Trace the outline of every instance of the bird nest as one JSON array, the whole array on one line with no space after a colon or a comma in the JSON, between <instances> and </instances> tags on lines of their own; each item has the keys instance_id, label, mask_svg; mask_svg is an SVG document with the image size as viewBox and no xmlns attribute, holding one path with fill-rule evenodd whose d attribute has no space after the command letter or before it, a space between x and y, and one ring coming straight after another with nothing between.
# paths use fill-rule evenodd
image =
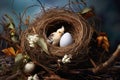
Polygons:
<instances>
[{"instance_id":1,"label":"bird nest","mask_svg":"<svg viewBox=\"0 0 120 80\"><path fill-rule=\"evenodd\" d=\"M28 28L23 34L21 42L22 48L30 57L31 59L39 64L45 65L50 68L53 68L57 66L59 60L63 58L65 54L70 55L68 54L72 55L71 61L72 62L68 64L76 63L86 60L86 56L88 56L89 48L89 44L92 38L93 33L93 29L91 27L82 16L75 13L71 11L62 9L52 9L45 12L41 15L37 16L37 18L35 20ZM72 36L73 40L73 43L65 47L63 47L55 46L47 42L47 39L49 35L53 32L54 32L58 29L62 27L60 26L64 26L65 30L65 32L69 32ZM26 38L27 34L28 35L30 34L37 34L42 37L47 45L48 51L48 53L45 52L40 46L36 46L31 48L27 39Z\"/></svg>"}]
</instances>

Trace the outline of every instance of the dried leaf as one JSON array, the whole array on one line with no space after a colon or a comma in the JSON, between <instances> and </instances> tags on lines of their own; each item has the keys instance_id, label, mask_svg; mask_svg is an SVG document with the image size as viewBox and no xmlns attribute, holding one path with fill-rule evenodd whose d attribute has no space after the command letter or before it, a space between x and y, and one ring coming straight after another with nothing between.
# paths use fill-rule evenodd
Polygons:
<instances>
[{"instance_id":1,"label":"dried leaf","mask_svg":"<svg viewBox=\"0 0 120 80\"><path fill-rule=\"evenodd\" d=\"M48 50L47 45L43 37L42 37L37 34L30 34L32 35L28 35L27 40L28 40L30 45L28 46L33 47L35 47L35 44L39 45L42 49L44 51L47 53L48 53Z\"/></svg>"},{"instance_id":2,"label":"dried leaf","mask_svg":"<svg viewBox=\"0 0 120 80\"><path fill-rule=\"evenodd\" d=\"M102 44L103 38L102 36L98 36L97 38L98 46L100 46Z\"/></svg>"},{"instance_id":3,"label":"dried leaf","mask_svg":"<svg viewBox=\"0 0 120 80\"><path fill-rule=\"evenodd\" d=\"M18 42L18 37L14 35L15 36L11 36L11 40L14 42Z\"/></svg>"},{"instance_id":4,"label":"dried leaf","mask_svg":"<svg viewBox=\"0 0 120 80\"><path fill-rule=\"evenodd\" d=\"M101 33L100 36L97 37L98 46L100 47L100 46L104 49L106 49L104 50L108 52L109 51L109 47L110 45L107 37L105 33Z\"/></svg>"},{"instance_id":5,"label":"dried leaf","mask_svg":"<svg viewBox=\"0 0 120 80\"><path fill-rule=\"evenodd\" d=\"M85 19L87 19L91 17L95 16L95 14L92 8L89 8L87 7L83 9L80 13Z\"/></svg>"},{"instance_id":6,"label":"dried leaf","mask_svg":"<svg viewBox=\"0 0 120 80\"><path fill-rule=\"evenodd\" d=\"M2 52L9 56L16 56L19 52L19 50L16 51L16 53L13 47L11 47L9 48L3 49Z\"/></svg>"},{"instance_id":7,"label":"dried leaf","mask_svg":"<svg viewBox=\"0 0 120 80\"><path fill-rule=\"evenodd\" d=\"M4 49L3 48L2 52L9 56L15 56L16 55L15 51L13 47L8 48Z\"/></svg>"},{"instance_id":8,"label":"dried leaf","mask_svg":"<svg viewBox=\"0 0 120 80\"><path fill-rule=\"evenodd\" d=\"M8 20L5 22L9 23L9 24L8 28L11 29L15 29L15 25L13 21L13 20L9 15L5 14L5 18Z\"/></svg>"},{"instance_id":9,"label":"dried leaf","mask_svg":"<svg viewBox=\"0 0 120 80\"><path fill-rule=\"evenodd\" d=\"M103 43L102 47L108 52L109 51L109 47L110 45L107 37L105 35L103 39Z\"/></svg>"},{"instance_id":10,"label":"dried leaf","mask_svg":"<svg viewBox=\"0 0 120 80\"><path fill-rule=\"evenodd\" d=\"M87 7L85 8L79 13L83 14L87 13L93 9Z\"/></svg>"},{"instance_id":11,"label":"dried leaf","mask_svg":"<svg viewBox=\"0 0 120 80\"><path fill-rule=\"evenodd\" d=\"M21 54L17 54L15 58L15 63L18 63L22 61L23 57L23 55Z\"/></svg>"},{"instance_id":12,"label":"dried leaf","mask_svg":"<svg viewBox=\"0 0 120 80\"><path fill-rule=\"evenodd\" d=\"M48 53L48 49L47 45L45 41L42 37L40 37L38 43L37 41L38 44L43 50L44 51L47 53Z\"/></svg>"}]
</instances>

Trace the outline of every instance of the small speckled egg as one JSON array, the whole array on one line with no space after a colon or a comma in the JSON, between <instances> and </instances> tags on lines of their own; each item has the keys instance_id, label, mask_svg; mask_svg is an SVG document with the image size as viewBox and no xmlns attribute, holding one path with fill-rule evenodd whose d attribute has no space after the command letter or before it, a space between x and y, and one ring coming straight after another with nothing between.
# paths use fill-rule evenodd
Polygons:
<instances>
[{"instance_id":1,"label":"small speckled egg","mask_svg":"<svg viewBox=\"0 0 120 80\"><path fill-rule=\"evenodd\" d=\"M65 47L71 44L72 44L73 40L73 39L70 33L68 32L67 32L63 34L60 40L60 47Z\"/></svg>"}]
</instances>

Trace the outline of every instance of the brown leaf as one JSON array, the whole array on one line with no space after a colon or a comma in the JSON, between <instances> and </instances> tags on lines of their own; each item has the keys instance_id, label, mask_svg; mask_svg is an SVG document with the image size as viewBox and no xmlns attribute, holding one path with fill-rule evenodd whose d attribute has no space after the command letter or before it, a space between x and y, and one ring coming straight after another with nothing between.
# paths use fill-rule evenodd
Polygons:
<instances>
[{"instance_id":1,"label":"brown leaf","mask_svg":"<svg viewBox=\"0 0 120 80\"><path fill-rule=\"evenodd\" d=\"M29 25L30 17L31 16L27 16L27 17L24 22L25 25Z\"/></svg>"},{"instance_id":2,"label":"brown leaf","mask_svg":"<svg viewBox=\"0 0 120 80\"><path fill-rule=\"evenodd\" d=\"M20 50L15 51L13 47L8 47L10 48L6 48L2 50L2 52L9 56L15 56L22 51Z\"/></svg>"},{"instance_id":3,"label":"brown leaf","mask_svg":"<svg viewBox=\"0 0 120 80\"><path fill-rule=\"evenodd\" d=\"M100 46L104 49L106 49L104 50L108 52L109 51L109 47L110 45L107 37L105 33L101 32L103 33L99 33L101 34L97 37L97 41L99 48Z\"/></svg>"}]
</instances>

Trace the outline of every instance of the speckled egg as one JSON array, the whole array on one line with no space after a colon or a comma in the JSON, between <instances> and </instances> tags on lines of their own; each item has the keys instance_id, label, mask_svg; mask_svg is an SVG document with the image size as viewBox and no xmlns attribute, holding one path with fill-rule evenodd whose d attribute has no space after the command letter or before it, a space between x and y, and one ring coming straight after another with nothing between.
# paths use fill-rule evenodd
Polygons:
<instances>
[{"instance_id":1,"label":"speckled egg","mask_svg":"<svg viewBox=\"0 0 120 80\"><path fill-rule=\"evenodd\" d=\"M73 40L73 39L70 33L68 32L67 32L63 34L60 40L60 47L65 47L71 44L72 44Z\"/></svg>"}]
</instances>

